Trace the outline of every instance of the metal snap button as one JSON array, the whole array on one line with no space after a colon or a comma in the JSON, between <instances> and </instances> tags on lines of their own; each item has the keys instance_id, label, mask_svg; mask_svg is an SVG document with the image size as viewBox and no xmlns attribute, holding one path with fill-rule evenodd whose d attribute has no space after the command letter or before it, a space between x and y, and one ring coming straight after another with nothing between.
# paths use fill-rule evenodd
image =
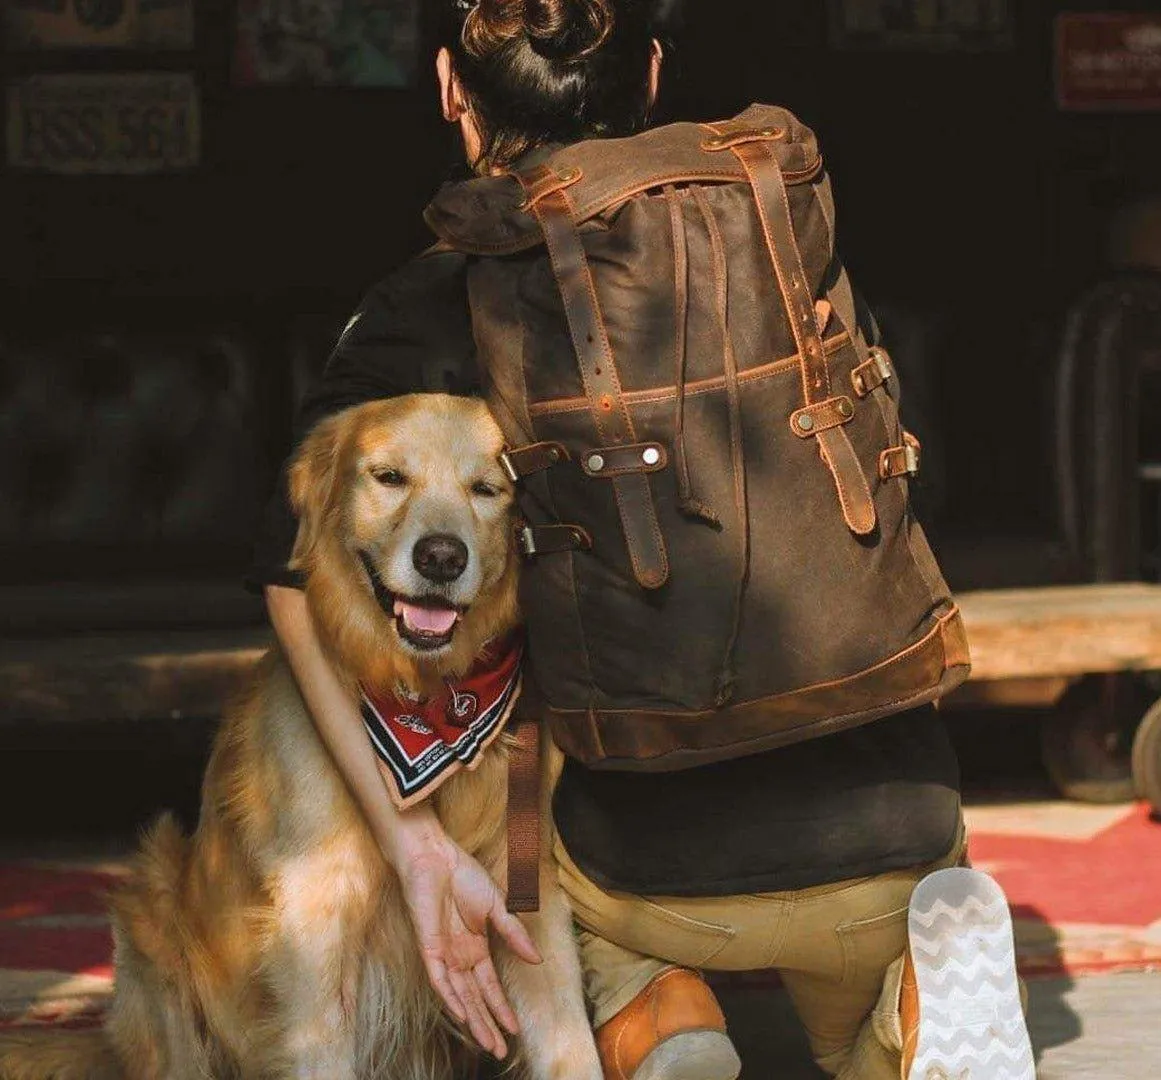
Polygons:
<instances>
[{"instance_id":1,"label":"metal snap button","mask_svg":"<svg viewBox=\"0 0 1161 1080\"><path fill-rule=\"evenodd\" d=\"M606 462L603 456L599 454L592 454L587 461L587 467L592 472L600 472L605 468Z\"/></svg>"},{"instance_id":2,"label":"metal snap button","mask_svg":"<svg viewBox=\"0 0 1161 1080\"><path fill-rule=\"evenodd\" d=\"M813 417L808 414L800 416L797 420L797 425L800 430L806 432L813 430L815 423Z\"/></svg>"},{"instance_id":3,"label":"metal snap button","mask_svg":"<svg viewBox=\"0 0 1161 1080\"><path fill-rule=\"evenodd\" d=\"M661 459L661 453L656 447L650 447L645 449L642 455L642 459L645 465L651 467L658 465Z\"/></svg>"}]
</instances>

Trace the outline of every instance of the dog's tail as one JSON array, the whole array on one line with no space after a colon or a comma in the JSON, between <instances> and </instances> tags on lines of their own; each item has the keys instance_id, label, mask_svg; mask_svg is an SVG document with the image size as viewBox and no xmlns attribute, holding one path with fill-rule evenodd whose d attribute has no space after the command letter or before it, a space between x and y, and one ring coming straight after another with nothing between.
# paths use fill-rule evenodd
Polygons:
<instances>
[{"instance_id":1,"label":"dog's tail","mask_svg":"<svg viewBox=\"0 0 1161 1080\"><path fill-rule=\"evenodd\" d=\"M41 1031L0 1035L0 1080L124 1080L125 1075L103 1030L87 1031Z\"/></svg>"}]
</instances>

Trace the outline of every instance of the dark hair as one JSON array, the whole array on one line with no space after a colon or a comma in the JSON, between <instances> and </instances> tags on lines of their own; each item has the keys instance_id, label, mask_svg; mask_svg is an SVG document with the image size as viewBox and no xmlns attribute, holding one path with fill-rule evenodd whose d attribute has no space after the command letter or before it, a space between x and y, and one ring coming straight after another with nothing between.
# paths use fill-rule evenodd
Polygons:
<instances>
[{"instance_id":1,"label":"dark hair","mask_svg":"<svg viewBox=\"0 0 1161 1080\"><path fill-rule=\"evenodd\" d=\"M528 150L547 143L571 143L583 138L630 135L647 126L650 111L649 64L654 33L650 14L653 0L439 0L447 12L439 41L451 51L455 69L481 130L483 149L477 168L508 166Z\"/></svg>"}]
</instances>

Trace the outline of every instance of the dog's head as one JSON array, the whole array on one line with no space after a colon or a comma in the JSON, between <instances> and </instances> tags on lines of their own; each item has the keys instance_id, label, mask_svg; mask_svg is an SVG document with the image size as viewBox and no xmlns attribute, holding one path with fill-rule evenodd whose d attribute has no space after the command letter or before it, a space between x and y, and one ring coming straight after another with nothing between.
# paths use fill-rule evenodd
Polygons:
<instances>
[{"instance_id":1,"label":"dog's head","mask_svg":"<svg viewBox=\"0 0 1161 1080\"><path fill-rule=\"evenodd\" d=\"M323 643L342 672L372 687L393 690L400 684L422 693L443 678L464 675L489 641L512 630L518 622L516 591L518 566L513 541L513 487L498 462L504 439L482 401L423 393L356 407L324 421L308 435L290 470L290 493L300 524L292 565L307 575L307 600Z\"/></svg>"}]
</instances>

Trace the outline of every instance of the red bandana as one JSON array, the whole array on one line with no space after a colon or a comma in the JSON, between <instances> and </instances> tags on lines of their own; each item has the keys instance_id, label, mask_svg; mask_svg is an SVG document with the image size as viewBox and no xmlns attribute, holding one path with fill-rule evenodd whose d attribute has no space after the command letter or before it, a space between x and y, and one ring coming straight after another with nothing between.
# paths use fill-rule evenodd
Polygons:
<instances>
[{"instance_id":1,"label":"red bandana","mask_svg":"<svg viewBox=\"0 0 1161 1080\"><path fill-rule=\"evenodd\" d=\"M522 636L515 636L488 652L469 676L455 683L447 682L442 693L424 701L412 701L394 694L378 695L362 690L362 711L364 723L378 756L387 766L393 782L391 797L400 808L407 808L428 797L460 769L475 769L482 753L501 733L521 692Z\"/></svg>"}]
</instances>

